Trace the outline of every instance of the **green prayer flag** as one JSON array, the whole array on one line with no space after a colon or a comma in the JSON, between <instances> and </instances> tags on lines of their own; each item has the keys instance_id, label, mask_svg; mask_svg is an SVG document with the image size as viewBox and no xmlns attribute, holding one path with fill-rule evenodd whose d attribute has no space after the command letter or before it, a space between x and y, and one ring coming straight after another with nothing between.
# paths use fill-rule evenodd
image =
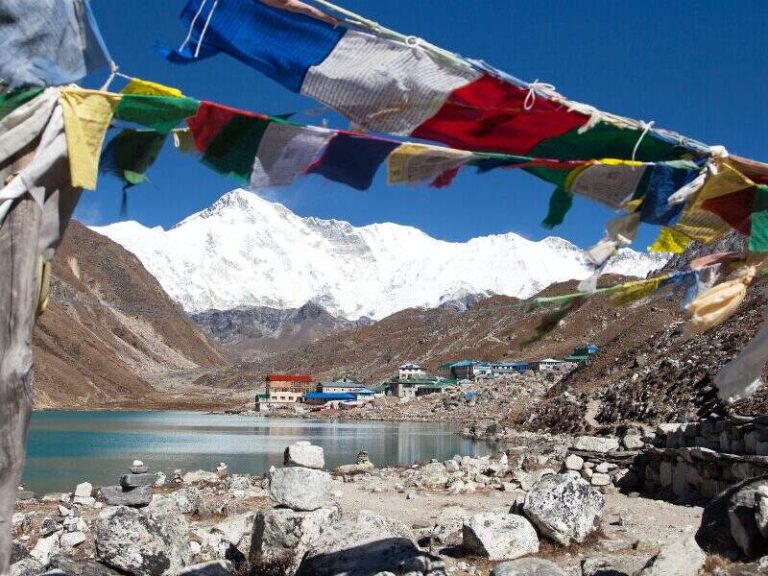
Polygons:
<instances>
[{"instance_id":1,"label":"green prayer flag","mask_svg":"<svg viewBox=\"0 0 768 576\"><path fill-rule=\"evenodd\" d=\"M106 146L101 156L100 167L102 171L114 174L123 180L125 189L146 181L146 172L156 160L166 139L166 135L150 130L143 130L125 129L113 138Z\"/></svg>"},{"instance_id":2,"label":"green prayer flag","mask_svg":"<svg viewBox=\"0 0 768 576\"><path fill-rule=\"evenodd\" d=\"M263 117L239 115L234 117L218 133L205 151L202 160L204 164L223 174L237 178L245 182L249 180L262 137L270 123L270 119Z\"/></svg>"},{"instance_id":3,"label":"green prayer flag","mask_svg":"<svg viewBox=\"0 0 768 576\"><path fill-rule=\"evenodd\" d=\"M565 216L572 206L573 202L573 194L558 186L553 192L549 202L549 211L542 224L546 228L550 229L562 223Z\"/></svg>"},{"instance_id":4,"label":"green prayer flag","mask_svg":"<svg viewBox=\"0 0 768 576\"><path fill-rule=\"evenodd\" d=\"M768 252L768 186L764 185L757 185L753 201L749 242L748 248L750 252Z\"/></svg>"},{"instance_id":5,"label":"green prayer flag","mask_svg":"<svg viewBox=\"0 0 768 576\"><path fill-rule=\"evenodd\" d=\"M169 133L176 126L185 119L196 114L200 103L195 99L184 97L172 97L124 94L121 98L116 108L114 116L118 119L139 124L165 134Z\"/></svg>"},{"instance_id":6,"label":"green prayer flag","mask_svg":"<svg viewBox=\"0 0 768 576\"><path fill-rule=\"evenodd\" d=\"M0 120L1 120L16 108L38 96L43 90L43 88L34 88L34 89L15 91L4 94L0 94Z\"/></svg>"}]
</instances>

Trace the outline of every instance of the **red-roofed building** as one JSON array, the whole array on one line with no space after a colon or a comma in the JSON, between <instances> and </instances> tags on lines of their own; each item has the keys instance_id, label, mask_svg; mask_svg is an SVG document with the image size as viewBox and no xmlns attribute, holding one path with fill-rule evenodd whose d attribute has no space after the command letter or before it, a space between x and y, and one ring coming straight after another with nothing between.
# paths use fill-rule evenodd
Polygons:
<instances>
[{"instance_id":1,"label":"red-roofed building","mask_svg":"<svg viewBox=\"0 0 768 576\"><path fill-rule=\"evenodd\" d=\"M268 374L266 377L266 401L270 404L284 404L300 402L304 395L314 389L312 376L308 375L298 375Z\"/></svg>"}]
</instances>

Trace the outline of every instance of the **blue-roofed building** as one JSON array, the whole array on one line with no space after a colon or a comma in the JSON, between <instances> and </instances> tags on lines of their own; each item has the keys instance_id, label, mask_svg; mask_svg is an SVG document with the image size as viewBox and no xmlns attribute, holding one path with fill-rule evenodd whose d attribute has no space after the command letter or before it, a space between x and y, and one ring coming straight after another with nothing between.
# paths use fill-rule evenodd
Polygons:
<instances>
[{"instance_id":1,"label":"blue-roofed building","mask_svg":"<svg viewBox=\"0 0 768 576\"><path fill-rule=\"evenodd\" d=\"M324 392L309 392L303 396L304 403L311 405L323 405L329 402L352 402L357 400L357 395L350 393Z\"/></svg>"},{"instance_id":2,"label":"blue-roofed building","mask_svg":"<svg viewBox=\"0 0 768 576\"><path fill-rule=\"evenodd\" d=\"M495 377L516 374L520 374L524 373L530 369L530 362L491 362L492 375Z\"/></svg>"}]
</instances>

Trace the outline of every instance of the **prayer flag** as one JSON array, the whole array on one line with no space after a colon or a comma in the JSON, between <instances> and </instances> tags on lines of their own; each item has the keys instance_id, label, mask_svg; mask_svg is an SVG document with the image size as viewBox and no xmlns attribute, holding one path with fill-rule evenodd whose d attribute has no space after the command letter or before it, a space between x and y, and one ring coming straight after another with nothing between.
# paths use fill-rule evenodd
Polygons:
<instances>
[{"instance_id":1,"label":"prayer flag","mask_svg":"<svg viewBox=\"0 0 768 576\"><path fill-rule=\"evenodd\" d=\"M139 184L146 180L146 172L156 160L166 139L166 135L150 130L141 130L125 129L109 141L101 155L100 170L114 174L124 181L124 189Z\"/></svg>"},{"instance_id":2,"label":"prayer flag","mask_svg":"<svg viewBox=\"0 0 768 576\"><path fill-rule=\"evenodd\" d=\"M449 171L459 168L473 158L473 153L464 151L413 143L405 143L396 148L387 158L388 184L415 183L425 181L432 181Z\"/></svg>"},{"instance_id":3,"label":"prayer flag","mask_svg":"<svg viewBox=\"0 0 768 576\"><path fill-rule=\"evenodd\" d=\"M751 217L751 222L749 242L749 252L768 252L768 186L764 185L758 185L755 192Z\"/></svg>"},{"instance_id":4,"label":"prayer flag","mask_svg":"<svg viewBox=\"0 0 768 576\"><path fill-rule=\"evenodd\" d=\"M122 120L139 124L165 134L169 133L176 126L187 118L195 115L201 102L191 98L132 94L123 94L115 111L115 117Z\"/></svg>"},{"instance_id":5,"label":"prayer flag","mask_svg":"<svg viewBox=\"0 0 768 576\"><path fill-rule=\"evenodd\" d=\"M346 184L358 190L367 190L370 186L377 170L391 152L399 146L398 142L347 133L339 132L330 142L321 158L310 168L309 172L320 174L331 180Z\"/></svg>"},{"instance_id":6,"label":"prayer flag","mask_svg":"<svg viewBox=\"0 0 768 576\"><path fill-rule=\"evenodd\" d=\"M685 248L690 244L691 240L688 236L684 235L675 228L663 227L655 241L649 248L650 252L674 253L677 254L684 252Z\"/></svg>"},{"instance_id":7,"label":"prayer flag","mask_svg":"<svg viewBox=\"0 0 768 576\"><path fill-rule=\"evenodd\" d=\"M120 92L124 94L176 97L182 97L183 95L180 89L167 86L157 83L137 78L131 78L128 83Z\"/></svg>"}]
</instances>

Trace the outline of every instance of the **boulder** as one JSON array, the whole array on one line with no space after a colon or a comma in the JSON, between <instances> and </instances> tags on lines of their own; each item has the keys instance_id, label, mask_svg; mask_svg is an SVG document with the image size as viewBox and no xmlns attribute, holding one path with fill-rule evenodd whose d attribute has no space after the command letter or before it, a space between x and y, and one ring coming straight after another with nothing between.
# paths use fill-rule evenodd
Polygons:
<instances>
[{"instance_id":1,"label":"boulder","mask_svg":"<svg viewBox=\"0 0 768 576\"><path fill-rule=\"evenodd\" d=\"M219 483L221 479L217 473L201 470L189 472L183 475L182 480L183 482L188 484L202 482L213 484Z\"/></svg>"},{"instance_id":2,"label":"boulder","mask_svg":"<svg viewBox=\"0 0 768 576\"><path fill-rule=\"evenodd\" d=\"M537 558L524 558L505 562L496 565L491 572L491 576L566 576L566 573L555 564L549 560Z\"/></svg>"},{"instance_id":3,"label":"boulder","mask_svg":"<svg viewBox=\"0 0 768 576\"><path fill-rule=\"evenodd\" d=\"M27 557L19 560L10 566L10 576L37 576L42 573L45 568L39 561L31 557Z\"/></svg>"},{"instance_id":4,"label":"boulder","mask_svg":"<svg viewBox=\"0 0 768 576\"><path fill-rule=\"evenodd\" d=\"M590 484L594 486L607 486L611 484L611 480L610 476L606 473L601 473L595 472L590 479Z\"/></svg>"},{"instance_id":5,"label":"boulder","mask_svg":"<svg viewBox=\"0 0 768 576\"><path fill-rule=\"evenodd\" d=\"M207 562L188 567L177 573L176 576L234 576L234 574L229 563L228 562L219 560L220 561L215 561Z\"/></svg>"},{"instance_id":6,"label":"boulder","mask_svg":"<svg viewBox=\"0 0 768 576\"><path fill-rule=\"evenodd\" d=\"M641 450L644 446L644 442L642 436L638 434L628 434L622 439L622 443L627 450Z\"/></svg>"},{"instance_id":7,"label":"boulder","mask_svg":"<svg viewBox=\"0 0 768 576\"><path fill-rule=\"evenodd\" d=\"M327 527L314 544L312 550L304 557L296 576L336 576L342 574L377 574L381 572L391 572L398 574L412 572L416 574L433 572L436 576L443 573L444 565L437 557L422 552L415 544L412 532L402 523L385 518L363 509L356 517L342 520Z\"/></svg>"},{"instance_id":8,"label":"boulder","mask_svg":"<svg viewBox=\"0 0 768 576\"><path fill-rule=\"evenodd\" d=\"M325 468L324 452L323 448L319 446L314 446L303 443L297 443L287 447L284 452L284 466L297 466L316 469L321 469Z\"/></svg>"},{"instance_id":9,"label":"boulder","mask_svg":"<svg viewBox=\"0 0 768 576\"><path fill-rule=\"evenodd\" d=\"M211 531L220 534L225 541L236 547L240 548L244 546L246 542L250 545L254 522L256 513L252 512L247 512L229 517L212 528ZM242 548L247 550L247 547Z\"/></svg>"},{"instance_id":10,"label":"boulder","mask_svg":"<svg viewBox=\"0 0 768 576\"><path fill-rule=\"evenodd\" d=\"M39 538L32 550L30 552L30 556L39 562L46 568L50 563L52 556L58 553L60 549L60 532L57 532L45 537Z\"/></svg>"},{"instance_id":11,"label":"boulder","mask_svg":"<svg viewBox=\"0 0 768 576\"><path fill-rule=\"evenodd\" d=\"M185 517L179 513L178 507L173 499L159 495L154 497L148 507L143 510L144 515L155 525L166 544L166 551L171 562L171 568L175 570L190 563L191 559L191 554L189 546L189 537L190 527Z\"/></svg>"},{"instance_id":12,"label":"boulder","mask_svg":"<svg viewBox=\"0 0 768 576\"><path fill-rule=\"evenodd\" d=\"M95 500L92 496L93 488L92 484L88 482L83 482L85 483L78 484L74 492L73 503L88 506L95 504Z\"/></svg>"},{"instance_id":13,"label":"boulder","mask_svg":"<svg viewBox=\"0 0 768 576\"><path fill-rule=\"evenodd\" d=\"M136 474L131 473L129 474L125 474L120 477L119 483L124 489L128 489L146 486L154 486L159 475L150 473Z\"/></svg>"},{"instance_id":14,"label":"boulder","mask_svg":"<svg viewBox=\"0 0 768 576\"><path fill-rule=\"evenodd\" d=\"M573 448L577 450L605 453L617 450L619 447L619 443L618 439L611 437L579 436L574 439Z\"/></svg>"},{"instance_id":15,"label":"boulder","mask_svg":"<svg viewBox=\"0 0 768 576\"><path fill-rule=\"evenodd\" d=\"M580 471L584 464L584 459L579 456L575 454L570 454L565 460L564 464L567 470Z\"/></svg>"},{"instance_id":16,"label":"boulder","mask_svg":"<svg viewBox=\"0 0 768 576\"><path fill-rule=\"evenodd\" d=\"M288 467L275 470L270 477L269 490L271 498L279 504L296 510L311 511L325 506L328 502L332 486L332 480L331 475L324 471L300 467Z\"/></svg>"},{"instance_id":17,"label":"boulder","mask_svg":"<svg viewBox=\"0 0 768 576\"><path fill-rule=\"evenodd\" d=\"M98 557L102 562L118 570L137 576L160 576L170 569L171 565L170 553L157 525L134 508L121 506L105 508L101 511L96 522L96 549Z\"/></svg>"},{"instance_id":18,"label":"boulder","mask_svg":"<svg viewBox=\"0 0 768 576\"><path fill-rule=\"evenodd\" d=\"M640 572L637 576L696 576L705 563L706 555L698 545L692 535L690 535L664 546L651 564Z\"/></svg>"},{"instance_id":19,"label":"boulder","mask_svg":"<svg viewBox=\"0 0 768 576\"><path fill-rule=\"evenodd\" d=\"M426 465L420 470L422 481L425 487L432 488L440 488L444 487L448 480L448 474L447 470L443 464L439 462L435 462Z\"/></svg>"},{"instance_id":20,"label":"boulder","mask_svg":"<svg viewBox=\"0 0 768 576\"><path fill-rule=\"evenodd\" d=\"M432 541L436 544L444 546L456 546L461 544L463 539L463 526L465 522L471 518L472 514L465 509L459 506L450 506L445 508L441 511L433 528L431 534Z\"/></svg>"},{"instance_id":21,"label":"boulder","mask_svg":"<svg viewBox=\"0 0 768 576\"><path fill-rule=\"evenodd\" d=\"M152 486L148 485L128 490L124 490L121 486L109 486L101 487L99 491L101 498L110 506L123 506L142 507L147 505L152 501L153 490Z\"/></svg>"},{"instance_id":22,"label":"boulder","mask_svg":"<svg viewBox=\"0 0 768 576\"><path fill-rule=\"evenodd\" d=\"M567 547L572 541L580 543L599 526L604 504L604 496L582 479L562 474L545 476L535 484L527 494L523 508L524 513L543 535Z\"/></svg>"},{"instance_id":23,"label":"boulder","mask_svg":"<svg viewBox=\"0 0 768 576\"><path fill-rule=\"evenodd\" d=\"M742 556L752 560L768 554L768 539L762 533L760 524L762 492L768 489L768 475L745 480L729 488L714 498L704 509L700 526L696 534L696 541L706 552L717 554L732 559L738 559Z\"/></svg>"},{"instance_id":24,"label":"boulder","mask_svg":"<svg viewBox=\"0 0 768 576\"><path fill-rule=\"evenodd\" d=\"M81 544L86 541L86 535L81 531L75 531L66 533L61 536L60 543L63 548L73 548Z\"/></svg>"},{"instance_id":25,"label":"boulder","mask_svg":"<svg viewBox=\"0 0 768 576\"><path fill-rule=\"evenodd\" d=\"M257 512L253 524L253 533L250 556L260 562L272 563L286 558L291 571L295 571L306 552L313 548L325 531L341 520L341 509L337 506L327 508L322 508L308 512L295 511L287 508L278 508Z\"/></svg>"},{"instance_id":26,"label":"boulder","mask_svg":"<svg viewBox=\"0 0 768 576\"><path fill-rule=\"evenodd\" d=\"M590 557L584 559L581 566L582 572L582 576L631 576L636 574L648 565L650 557L641 555L615 555L613 556Z\"/></svg>"},{"instance_id":27,"label":"boulder","mask_svg":"<svg viewBox=\"0 0 768 576\"><path fill-rule=\"evenodd\" d=\"M51 563L51 567L56 568L71 576L122 576L122 574L100 563L93 560L75 560L69 556L60 554L52 558Z\"/></svg>"},{"instance_id":28,"label":"boulder","mask_svg":"<svg viewBox=\"0 0 768 576\"><path fill-rule=\"evenodd\" d=\"M375 465L370 462L365 463L355 464L340 465L334 470L337 474L346 475L351 475L367 473L375 469Z\"/></svg>"},{"instance_id":29,"label":"boulder","mask_svg":"<svg viewBox=\"0 0 768 576\"><path fill-rule=\"evenodd\" d=\"M482 556L487 557L492 561L511 560L539 551L539 542L536 531L529 521L522 516L500 512L488 512L474 515L463 525L463 546L466 551Z\"/></svg>"}]
</instances>

